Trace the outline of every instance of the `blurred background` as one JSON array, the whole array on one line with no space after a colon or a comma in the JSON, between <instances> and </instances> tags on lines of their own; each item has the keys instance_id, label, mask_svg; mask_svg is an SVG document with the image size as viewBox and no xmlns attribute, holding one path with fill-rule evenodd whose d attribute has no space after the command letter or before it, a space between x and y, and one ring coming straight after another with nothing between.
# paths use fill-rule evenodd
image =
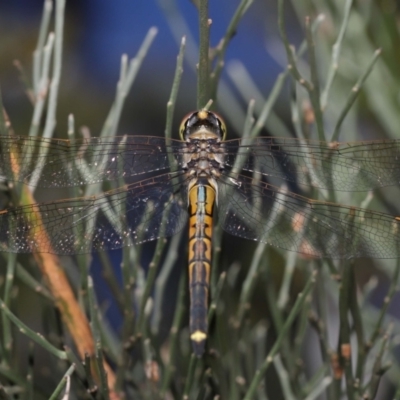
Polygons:
<instances>
[{"instance_id":1,"label":"blurred background","mask_svg":"<svg viewBox=\"0 0 400 400\"><path fill-rule=\"evenodd\" d=\"M177 131L182 117L196 108L196 72L198 32L197 10L191 1L68 0L66 9L63 65L55 137L66 138L68 114L74 114L76 127L88 127L93 136L98 136L114 97L122 54L135 55L150 27L157 26L158 34L145 60L124 107L118 134L141 134L159 136L164 134L167 103L171 88L181 36L186 35L188 42L183 74L174 119L174 138L178 138ZM393 0L367 2L355 1L342 51L341 64L326 115L327 132L332 135L332 127L340 112L340 107L376 48L383 48L382 57L366 83L353 111L344 123L340 140L399 139L400 115L400 75L399 4ZM229 138L239 137L245 118L248 101L256 98L256 115L270 91L279 73L285 70L287 63L284 49L278 34L276 1L255 0L239 24L237 33L229 45L215 109L227 120ZM0 84L4 104L17 135L27 134L31 120L32 107L27 98L20 72L14 65L15 59L20 62L30 80L32 55L36 45L43 4L43 0L14 0L0 2ZM286 28L290 40L297 48L304 38L304 16L309 15L313 18L322 13L326 16L317 37L318 61L323 82L330 62L330 52L339 32L345 1L328 1L288 2L285 16ZM230 268L243 280L249 267L247 259L254 252L255 244L224 235L221 260L221 271ZM296 101L303 101L293 82L288 81L274 109L281 122L274 131L268 125L262 135L295 136L291 121L290 103L296 91ZM224 34L239 1L210 1L211 45L216 46ZM180 254L169 283L169 301L164 304L162 335L167 336L171 324L180 272L186 267L186 243L183 239ZM99 259L95 255L92 268L100 301L113 327L117 331L122 318L99 274ZM400 214L398 187L377 195L371 204L372 208L396 215ZM380 283L371 295L372 303L379 308L390 281L384 273L392 267L388 264L378 262ZM271 276L279 288L285 263L284 253L269 249L265 256L273 265ZM259 282L250 311L255 320L266 313L265 282ZM366 261L359 277L360 285L368 282L372 273L377 274L374 262ZM359 206L364 197L345 193L337 198L341 202ZM144 245L142 262L145 269L152 256L155 244ZM304 280L301 274L294 276L291 293L296 295ZM33 327L38 321L27 309L20 317ZM121 263L121 251L114 251L110 255L115 267ZM232 289L232 297L237 299L240 287L238 279ZM393 305L391 314L399 317L399 309ZM37 199L44 201L49 194L38 194Z\"/></svg>"},{"instance_id":2,"label":"blurred background","mask_svg":"<svg viewBox=\"0 0 400 400\"><path fill-rule=\"evenodd\" d=\"M196 75L190 63L197 62L197 55L193 50L193 39L197 42L198 36L197 10L190 0L168 1L130 1L118 0L114 2L91 0L83 2L71 0L67 2L62 94L59 105L58 132L65 132L68 112L75 114L77 125L89 126L94 136L104 122L98 117L106 113L113 97L119 74L121 55L125 53L133 58L150 27L157 27L158 33L127 102L120 129L120 133L162 134L165 124L165 106L169 96L181 37L187 35L190 62L186 61L184 67L184 74L177 107L175 127L179 126L181 117L196 108ZM2 36L0 70L5 101L9 108L24 97L23 89L18 82L18 73L13 66L13 60L18 59L26 66L28 74L32 54L35 46L42 9L42 1L17 0L12 2L2 2L0 9L1 32ZM277 47L276 5L271 2L256 1L243 18L238 33L228 48L226 62L238 58L245 64L261 92L267 94L281 68L268 51L268 46ZM226 0L217 2L210 2L210 14L213 20L211 31L211 44L216 46L223 35L238 4ZM296 33L297 23L287 23L291 31ZM15 122L24 128L19 117Z\"/></svg>"}]
</instances>

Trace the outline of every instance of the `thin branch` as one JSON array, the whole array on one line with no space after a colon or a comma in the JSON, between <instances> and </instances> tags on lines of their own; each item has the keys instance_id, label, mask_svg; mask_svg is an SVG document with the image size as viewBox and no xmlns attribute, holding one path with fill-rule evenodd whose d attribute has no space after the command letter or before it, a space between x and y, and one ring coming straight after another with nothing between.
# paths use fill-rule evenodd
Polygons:
<instances>
[{"instance_id":1,"label":"thin branch","mask_svg":"<svg viewBox=\"0 0 400 400\"><path fill-rule=\"evenodd\" d=\"M208 16L208 0L199 0L199 28L200 32L199 55L197 93L197 108L202 109L206 104L210 98L209 91L209 31L211 23Z\"/></svg>"}]
</instances>

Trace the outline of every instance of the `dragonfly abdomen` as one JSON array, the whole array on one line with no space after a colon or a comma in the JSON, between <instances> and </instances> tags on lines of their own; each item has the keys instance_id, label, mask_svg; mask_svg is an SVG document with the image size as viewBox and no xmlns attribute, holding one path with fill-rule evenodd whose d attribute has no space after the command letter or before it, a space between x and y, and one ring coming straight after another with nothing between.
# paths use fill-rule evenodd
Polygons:
<instances>
[{"instance_id":1,"label":"dragonfly abdomen","mask_svg":"<svg viewBox=\"0 0 400 400\"><path fill-rule=\"evenodd\" d=\"M190 337L192 341L194 351L197 356L201 356L204 351L205 342L207 337L207 326L208 298L211 263L211 248L213 217L213 209L215 202L216 193L212 185L207 182L196 182L191 188L189 192L189 212L190 216L189 225L189 271L190 293Z\"/></svg>"}]
</instances>

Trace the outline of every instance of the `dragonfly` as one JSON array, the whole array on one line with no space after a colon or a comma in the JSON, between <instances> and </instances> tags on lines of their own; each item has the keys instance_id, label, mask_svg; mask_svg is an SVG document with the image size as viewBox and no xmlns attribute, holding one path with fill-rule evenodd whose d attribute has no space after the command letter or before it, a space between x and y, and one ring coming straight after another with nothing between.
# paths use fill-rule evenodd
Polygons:
<instances>
[{"instance_id":1,"label":"dragonfly","mask_svg":"<svg viewBox=\"0 0 400 400\"><path fill-rule=\"evenodd\" d=\"M294 251L311 258L398 258L400 245L400 217L366 209L307 198L272 184L271 179L279 179L289 184L341 191L363 191L400 183L400 140L394 140L333 143L289 138L260 137L226 140L226 126L222 118L213 112L204 109L189 113L179 128L180 140L150 136L136 136L105 138L94 137L71 140L50 139L39 137L5 136L0 137L0 174L8 180L26 183L36 182L38 186L52 188L98 184L104 181L124 180L124 185L96 196L74 198L43 203L8 207L0 211L0 251L21 253L40 252L69 255L116 249L174 235L189 225L188 256L190 299L190 336L194 353L201 358L205 350L208 328L207 316L214 221L216 216L222 229L235 236L265 243L284 250Z\"/></svg>"}]
</instances>

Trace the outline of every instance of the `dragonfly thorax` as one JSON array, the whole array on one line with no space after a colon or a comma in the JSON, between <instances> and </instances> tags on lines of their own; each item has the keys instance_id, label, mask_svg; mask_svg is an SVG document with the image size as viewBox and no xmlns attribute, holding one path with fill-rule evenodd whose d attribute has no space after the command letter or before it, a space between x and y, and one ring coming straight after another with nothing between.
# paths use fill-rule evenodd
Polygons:
<instances>
[{"instance_id":1,"label":"dragonfly thorax","mask_svg":"<svg viewBox=\"0 0 400 400\"><path fill-rule=\"evenodd\" d=\"M214 137L211 135L206 138L200 139L190 137L187 142L185 151L183 157L183 166L189 176L204 177L218 177L223 169L224 155L224 151L223 146L219 138Z\"/></svg>"},{"instance_id":2,"label":"dragonfly thorax","mask_svg":"<svg viewBox=\"0 0 400 400\"><path fill-rule=\"evenodd\" d=\"M190 114L181 122L180 135L185 144L183 155L183 167L186 171L188 176L195 177L215 178L219 177L223 169L224 159L224 151L223 140L225 139L226 129L224 122L215 114L206 110L201 110Z\"/></svg>"}]
</instances>

